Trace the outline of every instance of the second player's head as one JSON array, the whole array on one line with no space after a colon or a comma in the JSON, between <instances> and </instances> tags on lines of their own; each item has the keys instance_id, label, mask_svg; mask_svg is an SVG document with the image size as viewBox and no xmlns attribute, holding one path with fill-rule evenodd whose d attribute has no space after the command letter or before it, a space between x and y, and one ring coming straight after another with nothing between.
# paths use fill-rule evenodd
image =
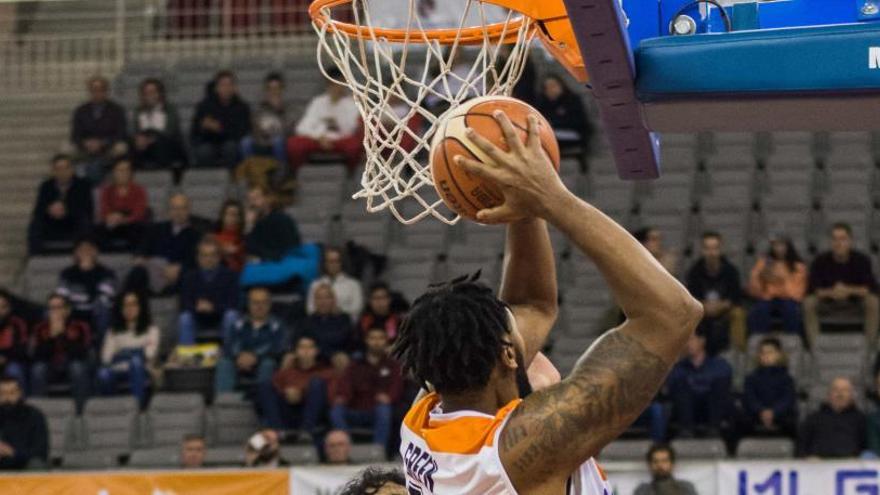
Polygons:
<instances>
[{"instance_id":1,"label":"second player's head","mask_svg":"<svg viewBox=\"0 0 880 495\"><path fill-rule=\"evenodd\" d=\"M492 290L477 280L475 275L463 277L432 287L415 301L407 317L402 324L393 352L404 368L423 386L429 385L440 394L459 394L481 392L491 388L500 397L527 393L523 386L528 384L524 360L524 344L507 306L495 296Z\"/></svg>"}]
</instances>

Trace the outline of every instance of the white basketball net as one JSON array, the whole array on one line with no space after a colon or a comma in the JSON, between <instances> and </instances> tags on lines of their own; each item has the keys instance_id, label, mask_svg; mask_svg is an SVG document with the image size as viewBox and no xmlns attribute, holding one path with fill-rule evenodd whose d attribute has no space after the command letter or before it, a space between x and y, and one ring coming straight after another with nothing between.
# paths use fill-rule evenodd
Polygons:
<instances>
[{"instance_id":1,"label":"white basketball net","mask_svg":"<svg viewBox=\"0 0 880 495\"><path fill-rule=\"evenodd\" d=\"M453 109L472 97L487 95L509 95L523 71L532 35L528 18L519 23L520 14L494 5L488 6L479 0L458 0L464 8L454 39L443 44L426 36L426 21L418 15L419 0L403 0L399 20L409 36L403 42L384 39L375 30L392 26L374 26L374 11L371 7L391 0L352 0L353 24L361 27L362 38L335 28L334 23L314 24L319 35L318 60L322 71L327 78L331 60L345 80L335 81L350 88L363 120L366 166L361 179L361 188L353 198L365 198L367 211L372 213L387 209L403 224L412 224L430 215L450 225L458 222L458 216L445 207L434 189L428 164L431 140L442 116L433 115L425 106ZM462 28L487 25L492 22L504 23L503 35L494 37L484 28L482 43L466 45L460 43ZM410 129L411 120L421 120L421 129ZM437 3L454 0L433 0ZM507 47L500 41L507 39Z\"/></svg>"}]
</instances>

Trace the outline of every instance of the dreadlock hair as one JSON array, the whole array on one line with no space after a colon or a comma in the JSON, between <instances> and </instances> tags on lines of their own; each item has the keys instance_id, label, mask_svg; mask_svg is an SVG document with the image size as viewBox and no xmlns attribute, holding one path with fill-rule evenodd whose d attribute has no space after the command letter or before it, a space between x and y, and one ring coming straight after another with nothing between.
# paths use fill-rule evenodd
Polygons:
<instances>
[{"instance_id":1,"label":"dreadlock hair","mask_svg":"<svg viewBox=\"0 0 880 495\"><path fill-rule=\"evenodd\" d=\"M369 467L360 473L343 488L339 495L374 495L388 483L393 483L405 488L406 482L404 476L399 470L387 470L375 467Z\"/></svg>"},{"instance_id":2,"label":"dreadlock hair","mask_svg":"<svg viewBox=\"0 0 880 495\"><path fill-rule=\"evenodd\" d=\"M505 345L504 336L509 333L506 305L495 296L490 288L477 281L480 272L430 286L427 292L416 299L407 317L403 320L392 352L405 371L424 387L432 386L438 393L458 393L480 389L486 385Z\"/></svg>"}]
</instances>

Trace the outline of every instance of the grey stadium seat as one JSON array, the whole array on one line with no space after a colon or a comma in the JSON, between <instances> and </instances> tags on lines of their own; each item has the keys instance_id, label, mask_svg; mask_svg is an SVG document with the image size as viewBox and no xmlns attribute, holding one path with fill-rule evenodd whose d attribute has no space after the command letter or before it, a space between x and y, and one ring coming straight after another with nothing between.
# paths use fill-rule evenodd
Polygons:
<instances>
[{"instance_id":1,"label":"grey stadium seat","mask_svg":"<svg viewBox=\"0 0 880 495\"><path fill-rule=\"evenodd\" d=\"M293 446L281 446L281 454L282 458L288 461L292 465L307 465L316 464L320 462L317 450L313 445L295 445Z\"/></svg>"},{"instance_id":2,"label":"grey stadium seat","mask_svg":"<svg viewBox=\"0 0 880 495\"><path fill-rule=\"evenodd\" d=\"M794 455L794 445L793 441L787 438L745 438L740 441L737 450L737 457L741 459L791 459Z\"/></svg>"},{"instance_id":3,"label":"grey stadium seat","mask_svg":"<svg viewBox=\"0 0 880 495\"><path fill-rule=\"evenodd\" d=\"M62 466L64 469L77 470L103 470L115 468L119 466L119 452L115 449L89 449L89 450L77 452L73 455L65 455Z\"/></svg>"},{"instance_id":4,"label":"grey stadium seat","mask_svg":"<svg viewBox=\"0 0 880 495\"><path fill-rule=\"evenodd\" d=\"M386 461L385 450L383 446L372 444L357 444L352 445L350 457L352 463L359 464L372 464Z\"/></svg>"},{"instance_id":5,"label":"grey stadium seat","mask_svg":"<svg viewBox=\"0 0 880 495\"><path fill-rule=\"evenodd\" d=\"M137 427L136 420L138 405L133 397L99 397L91 399L86 403L83 416L85 428L85 443L89 451L98 450L104 450L121 455L129 452L136 437Z\"/></svg>"},{"instance_id":6,"label":"grey stadium seat","mask_svg":"<svg viewBox=\"0 0 880 495\"><path fill-rule=\"evenodd\" d=\"M50 459L60 458L63 451L74 449L79 439L77 435L74 400L67 398L28 398L27 403L41 411L46 418L49 434L49 453Z\"/></svg>"},{"instance_id":7,"label":"grey stadium seat","mask_svg":"<svg viewBox=\"0 0 880 495\"><path fill-rule=\"evenodd\" d=\"M725 445L720 439L678 439L671 442L672 448L676 451L677 457L683 460L715 460L722 459L726 456Z\"/></svg>"},{"instance_id":8,"label":"grey stadium seat","mask_svg":"<svg viewBox=\"0 0 880 495\"><path fill-rule=\"evenodd\" d=\"M224 393L217 396L208 414L209 425L208 430L208 436L212 445L243 445L243 441L259 429L259 423L252 404L246 401L237 393Z\"/></svg>"},{"instance_id":9,"label":"grey stadium seat","mask_svg":"<svg viewBox=\"0 0 880 495\"><path fill-rule=\"evenodd\" d=\"M185 434L203 434L205 409L203 397L199 394L191 393L160 393L154 395L146 415L146 444L155 447L173 445L178 445Z\"/></svg>"},{"instance_id":10,"label":"grey stadium seat","mask_svg":"<svg viewBox=\"0 0 880 495\"><path fill-rule=\"evenodd\" d=\"M244 440L241 440L238 445L232 445L220 447L210 447L206 450L205 461L205 465L213 467L224 467L241 466L244 462L245 444ZM245 439L248 437L241 437Z\"/></svg>"},{"instance_id":11,"label":"grey stadium seat","mask_svg":"<svg viewBox=\"0 0 880 495\"><path fill-rule=\"evenodd\" d=\"M146 449L139 449L132 452L127 466L131 468L144 469L166 469L175 468L180 466L180 448L177 446L173 447L162 447Z\"/></svg>"},{"instance_id":12,"label":"grey stadium seat","mask_svg":"<svg viewBox=\"0 0 880 495\"><path fill-rule=\"evenodd\" d=\"M602 462L609 461L639 461L644 460L645 456L653 443L649 440L617 440L606 446L600 453L599 458Z\"/></svg>"}]
</instances>

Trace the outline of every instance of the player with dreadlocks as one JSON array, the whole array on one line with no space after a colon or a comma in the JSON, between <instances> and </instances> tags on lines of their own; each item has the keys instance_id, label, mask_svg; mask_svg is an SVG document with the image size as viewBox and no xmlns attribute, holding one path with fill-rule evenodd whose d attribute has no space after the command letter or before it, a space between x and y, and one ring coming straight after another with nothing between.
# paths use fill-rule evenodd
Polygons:
<instances>
[{"instance_id":1,"label":"player with dreadlocks","mask_svg":"<svg viewBox=\"0 0 880 495\"><path fill-rule=\"evenodd\" d=\"M535 116L530 118L528 138L524 144L505 115L496 114L510 151L504 151L472 132L469 136L492 161L484 164L462 157L455 158L468 172L497 183L506 198L502 206L480 212L477 219L485 223L508 223L504 275L498 296L470 276L432 287L415 302L400 331L393 351L405 370L424 386L427 393L415 401L401 428L401 449L409 494L469 494L610 495L610 488L593 458L640 414L659 388L703 314L701 306L622 226L567 191L540 146ZM552 224L597 265L627 319L622 325L605 333L580 359L569 376L558 383L524 397L524 375L541 349L557 315L556 273L546 223Z\"/></svg>"}]
</instances>

